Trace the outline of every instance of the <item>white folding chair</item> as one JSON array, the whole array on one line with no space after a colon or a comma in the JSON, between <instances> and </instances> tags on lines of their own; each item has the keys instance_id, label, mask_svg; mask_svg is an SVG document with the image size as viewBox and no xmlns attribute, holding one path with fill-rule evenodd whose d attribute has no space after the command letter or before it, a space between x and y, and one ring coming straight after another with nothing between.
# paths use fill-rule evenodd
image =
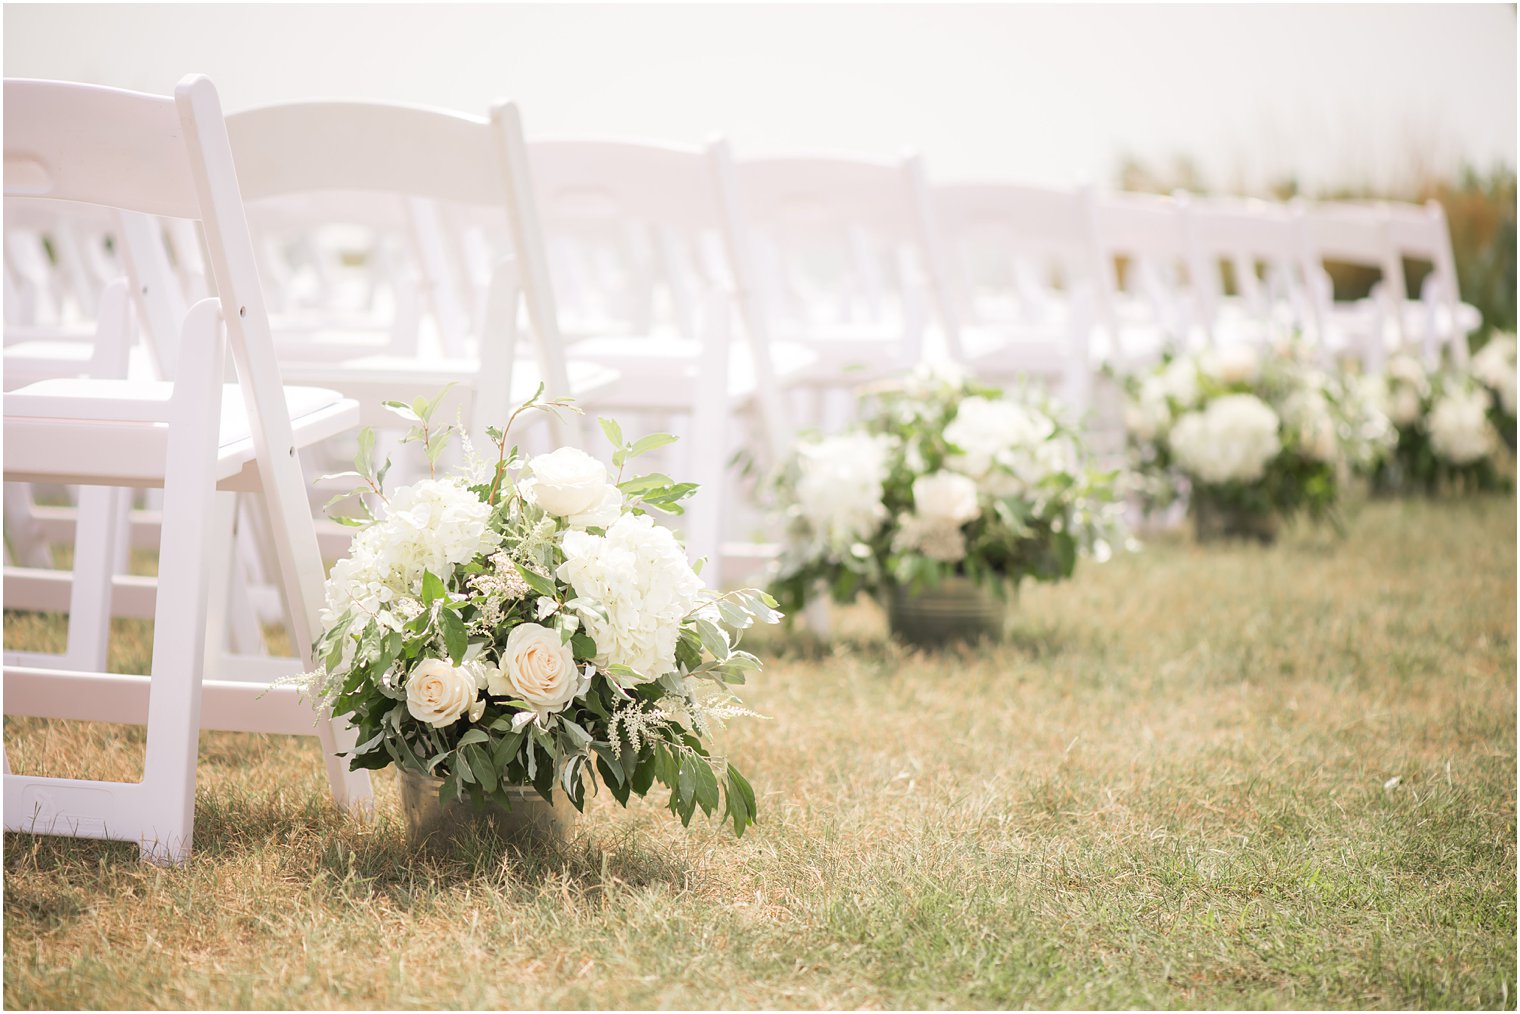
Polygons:
<instances>
[{"instance_id":1,"label":"white folding chair","mask_svg":"<svg viewBox=\"0 0 1520 1014\"><path fill-rule=\"evenodd\" d=\"M898 160L804 156L745 159L733 166L738 196L733 245L748 251L755 297L748 308L752 326L766 329L774 342L794 342L812 352L819 361L800 382L812 392L806 421L823 428L846 420L831 418L827 400L861 384L909 370L923 360L932 310L932 284L921 209L927 199L921 158L910 154ZM951 358L955 350L929 350L929 358Z\"/></svg>"},{"instance_id":2,"label":"white folding chair","mask_svg":"<svg viewBox=\"0 0 1520 1014\"><path fill-rule=\"evenodd\" d=\"M1189 282L1196 301L1197 323L1212 346L1242 343L1260 344L1291 336L1304 327L1309 313L1303 280L1299 277L1298 226L1294 213L1285 205L1254 199L1198 196L1178 192L1185 228ZM1226 270L1234 294L1226 295Z\"/></svg>"},{"instance_id":3,"label":"white folding chair","mask_svg":"<svg viewBox=\"0 0 1520 1014\"><path fill-rule=\"evenodd\" d=\"M1297 199L1291 204L1298 216L1300 270L1306 286L1314 340L1325 357L1355 356L1370 370L1379 370L1391 350L1405 343L1402 308L1406 282L1402 262L1392 240L1389 216L1384 206L1335 202L1313 202ZM1340 264L1375 269L1380 277L1367 298L1353 301L1336 301L1328 264Z\"/></svg>"},{"instance_id":4,"label":"white folding chair","mask_svg":"<svg viewBox=\"0 0 1520 1014\"><path fill-rule=\"evenodd\" d=\"M1169 196L1123 192L1107 192L1097 195L1094 212L1096 237L1102 264L1097 304L1099 319L1109 340L1104 357L1126 366L1153 361L1166 351L1185 351L1197 342L1193 298L1186 281L1188 253L1181 203Z\"/></svg>"},{"instance_id":5,"label":"white folding chair","mask_svg":"<svg viewBox=\"0 0 1520 1014\"><path fill-rule=\"evenodd\" d=\"M683 520L689 552L719 565L744 566L761 550L723 537L723 522L733 527L739 500L731 491L727 463L734 448L749 446L764 467L789 443L791 428L779 396L782 385L813 367L814 356L794 344L774 342L752 311L745 249L737 244L730 153L722 140L697 148L605 141L536 141L523 145L519 115L514 105L502 104L492 115L503 128L515 193L523 196L515 217L528 295L538 326L558 336L560 319L596 324L597 333L577 335L566 347L570 360L607 364L619 371L621 382L587 402L588 411L680 419L670 427L683 440L670 454L704 490L700 501ZM746 442L729 422L737 415L754 422L754 438ZM577 263L575 281L562 285L555 268ZM732 333L735 316L745 324L743 341ZM561 291L572 309L561 309Z\"/></svg>"},{"instance_id":6,"label":"white folding chair","mask_svg":"<svg viewBox=\"0 0 1520 1014\"><path fill-rule=\"evenodd\" d=\"M939 317L950 347L975 375L994 380L1026 375L1059 384L1063 402L1080 413L1090 402L1093 361L1091 346L1101 265L1096 242L1091 188L1053 188L1003 182L939 184L931 187L924 220Z\"/></svg>"},{"instance_id":7,"label":"white folding chair","mask_svg":"<svg viewBox=\"0 0 1520 1014\"><path fill-rule=\"evenodd\" d=\"M228 125L242 190L252 212L282 216L287 237L298 222L311 233L325 222L350 227L359 220L390 240L391 307L398 319L384 348L346 357L304 351L322 344L321 331L300 327L278 344L285 380L331 388L359 401L363 423L392 431L406 424L382 405L388 399L409 404L418 396L430 397L452 384L437 418L449 423L462 413L472 436L483 442L486 427L499 424L543 382L547 397L571 396L581 402L615 382L616 372L602 364L566 361L560 342L536 328L526 348L517 343L522 286L509 220L514 206L497 126L486 119L424 108L365 102L302 102L254 109L230 115ZM489 232L495 245L479 308L468 306L462 265L448 254L449 230L465 228ZM327 555L339 554L353 530L324 521L318 526ZM584 427L573 416L549 421L561 438L580 442ZM425 319L430 338L423 343L419 329ZM396 474L405 482L405 464Z\"/></svg>"},{"instance_id":8,"label":"white folding chair","mask_svg":"<svg viewBox=\"0 0 1520 1014\"><path fill-rule=\"evenodd\" d=\"M1431 268L1421 284L1420 299L1402 301L1402 333L1406 340L1418 344L1428 365L1439 363L1442 352L1447 350L1456 366L1465 366L1469 356L1469 336L1482 326L1482 315L1476 308L1461 301L1450 232L1444 206L1432 198L1423 205L1388 202L1383 205L1388 217L1389 240L1400 258L1429 264Z\"/></svg>"},{"instance_id":9,"label":"white folding chair","mask_svg":"<svg viewBox=\"0 0 1520 1014\"><path fill-rule=\"evenodd\" d=\"M154 860L182 861L191 847L198 731L205 728L318 735L337 802L362 811L370 799L368 772L349 772L337 754L348 733L317 717L291 686L271 686L271 677L314 667L310 649L319 626L323 573L296 451L355 425L358 407L326 390L281 387L219 100L209 79L189 76L172 99L93 86L39 81L5 82L5 194L77 202L196 221L203 230L217 296L194 303L183 320L173 383L97 378L46 380L5 395L5 479L115 487L163 487L163 539L160 550L150 677L6 664L4 676L6 714L147 724L147 742L142 781L124 783L5 774L4 825L7 830L131 841ZM250 661L234 670L208 638L208 629L219 629L232 543L232 500L218 490L256 492L274 534L289 632L300 659ZM238 382L224 387L224 355L230 345Z\"/></svg>"}]
</instances>

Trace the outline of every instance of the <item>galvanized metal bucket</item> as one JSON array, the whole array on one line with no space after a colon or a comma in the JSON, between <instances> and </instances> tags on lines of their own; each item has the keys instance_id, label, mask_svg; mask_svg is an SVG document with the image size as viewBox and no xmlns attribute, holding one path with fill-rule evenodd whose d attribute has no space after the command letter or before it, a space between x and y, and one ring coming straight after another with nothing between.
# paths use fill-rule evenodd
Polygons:
<instances>
[{"instance_id":1,"label":"galvanized metal bucket","mask_svg":"<svg viewBox=\"0 0 1520 1014\"><path fill-rule=\"evenodd\" d=\"M984 640L999 641L1005 637L1012 599L1002 599L963 577L952 577L941 582L937 587L912 594L905 587L895 584L891 586L886 604L890 629L896 639L913 647L934 648Z\"/></svg>"},{"instance_id":2,"label":"galvanized metal bucket","mask_svg":"<svg viewBox=\"0 0 1520 1014\"><path fill-rule=\"evenodd\" d=\"M1255 541L1269 546L1276 541L1281 526L1277 513L1264 514L1222 505L1210 497L1193 496L1190 507L1194 522L1196 540L1201 543L1234 540Z\"/></svg>"},{"instance_id":3,"label":"galvanized metal bucket","mask_svg":"<svg viewBox=\"0 0 1520 1014\"><path fill-rule=\"evenodd\" d=\"M399 774L402 801L409 841L414 846L428 845L447 847L462 841L482 837L525 847L555 845L566 841L576 812L562 793L556 792L554 804L547 803L532 787L510 786L505 789L511 806L492 803L481 809L467 801L453 800L446 804L440 803L439 794L443 779L400 770Z\"/></svg>"}]
</instances>

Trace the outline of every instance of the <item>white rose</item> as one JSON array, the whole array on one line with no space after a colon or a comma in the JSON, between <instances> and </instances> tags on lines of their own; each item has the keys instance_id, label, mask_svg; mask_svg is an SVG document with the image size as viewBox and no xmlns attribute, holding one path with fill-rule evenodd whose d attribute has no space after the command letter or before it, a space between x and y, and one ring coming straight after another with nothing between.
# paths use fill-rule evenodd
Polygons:
<instances>
[{"instance_id":1,"label":"white rose","mask_svg":"<svg viewBox=\"0 0 1520 1014\"><path fill-rule=\"evenodd\" d=\"M408 712L418 721L440 728L451 725L469 710L476 718L484 708L475 708L478 691L479 673L473 666L454 667L447 660L431 658L419 663L409 676L406 687Z\"/></svg>"},{"instance_id":2,"label":"white rose","mask_svg":"<svg viewBox=\"0 0 1520 1014\"><path fill-rule=\"evenodd\" d=\"M548 514L563 517L580 514L600 505L606 500L611 485L606 467L591 455L572 447L562 447L550 453L533 457L527 464L532 480L524 483L524 494Z\"/></svg>"},{"instance_id":3,"label":"white rose","mask_svg":"<svg viewBox=\"0 0 1520 1014\"><path fill-rule=\"evenodd\" d=\"M1156 378L1147 378L1142 384L1137 397L1126 402L1124 409L1124 422L1129 432L1142 442L1148 442L1165 433L1171 421L1171 415L1165 392Z\"/></svg>"},{"instance_id":4,"label":"white rose","mask_svg":"<svg viewBox=\"0 0 1520 1014\"><path fill-rule=\"evenodd\" d=\"M568 705L588 682L577 672L571 646L563 641L558 631L535 623L522 623L510 632L498 669L489 679L488 691L494 696L514 696L526 702L542 715L557 712Z\"/></svg>"},{"instance_id":5,"label":"white rose","mask_svg":"<svg viewBox=\"0 0 1520 1014\"><path fill-rule=\"evenodd\" d=\"M1299 444L1304 454L1315 460L1328 463L1334 463L1339 458L1339 444L1336 423L1325 397L1316 389L1307 389L1292 396L1285 406L1285 419L1290 420L1299 433Z\"/></svg>"},{"instance_id":6,"label":"white rose","mask_svg":"<svg viewBox=\"0 0 1520 1014\"><path fill-rule=\"evenodd\" d=\"M1198 396L1197 386L1198 374L1196 366L1191 359L1179 357L1168 364L1159 375L1159 381L1162 392L1183 408L1191 407L1196 401Z\"/></svg>"},{"instance_id":7,"label":"white rose","mask_svg":"<svg viewBox=\"0 0 1520 1014\"><path fill-rule=\"evenodd\" d=\"M576 529L584 529L593 527L605 529L618 519L623 511L623 493L610 482L605 485L600 499L587 508L569 515L567 521L570 527Z\"/></svg>"},{"instance_id":8,"label":"white rose","mask_svg":"<svg viewBox=\"0 0 1520 1014\"><path fill-rule=\"evenodd\" d=\"M1386 373L1392 381L1420 389L1425 387L1427 383L1427 377L1423 365L1416 359L1407 355L1399 355L1392 358L1387 364Z\"/></svg>"},{"instance_id":9,"label":"white rose","mask_svg":"<svg viewBox=\"0 0 1520 1014\"><path fill-rule=\"evenodd\" d=\"M1387 402L1387 414L1394 423L1401 426L1411 425L1419 419L1421 414L1421 397L1416 389L1406 386L1400 386L1389 395Z\"/></svg>"},{"instance_id":10,"label":"white rose","mask_svg":"<svg viewBox=\"0 0 1520 1014\"><path fill-rule=\"evenodd\" d=\"M944 471L916 478L911 487L917 512L921 517L958 526L977 517L980 511L977 501L977 488L975 482L963 475Z\"/></svg>"},{"instance_id":11,"label":"white rose","mask_svg":"<svg viewBox=\"0 0 1520 1014\"><path fill-rule=\"evenodd\" d=\"M1246 384L1254 382L1259 372L1259 359L1254 349L1247 345L1236 344L1217 350L1210 356L1209 363L1210 372L1224 384Z\"/></svg>"}]
</instances>

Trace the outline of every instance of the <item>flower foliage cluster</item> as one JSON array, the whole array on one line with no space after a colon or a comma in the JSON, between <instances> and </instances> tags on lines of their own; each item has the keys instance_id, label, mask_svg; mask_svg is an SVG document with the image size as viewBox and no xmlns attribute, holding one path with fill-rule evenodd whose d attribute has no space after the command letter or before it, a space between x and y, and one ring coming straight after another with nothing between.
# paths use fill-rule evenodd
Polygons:
<instances>
[{"instance_id":1,"label":"flower foliage cluster","mask_svg":"<svg viewBox=\"0 0 1520 1014\"><path fill-rule=\"evenodd\" d=\"M1124 416L1131 470L1143 499L1151 506L1162 506L1185 494L1227 510L1258 516L1290 516L1301 511L1316 520L1337 521L1336 506L1350 474L1374 467L1392 445L1394 431L1380 405L1350 378L1314 368L1301 348L1286 342L1265 353L1244 345L1167 358L1153 369L1121 378L1126 394Z\"/></svg>"},{"instance_id":2,"label":"flower foliage cluster","mask_svg":"<svg viewBox=\"0 0 1520 1014\"><path fill-rule=\"evenodd\" d=\"M1442 488L1498 489L1509 483L1505 460L1513 458L1516 428L1516 344L1513 335L1493 335L1464 369L1448 364L1432 370L1412 355L1393 356L1382 371L1365 378L1368 396L1385 409L1397 432L1396 445L1374 472L1374 484L1386 490L1410 489L1432 492Z\"/></svg>"},{"instance_id":3,"label":"flower foliage cluster","mask_svg":"<svg viewBox=\"0 0 1520 1014\"><path fill-rule=\"evenodd\" d=\"M1115 474L1091 469L1082 435L1062 421L1058 408L1041 396L1006 397L999 389L979 386L942 368L921 370L899 385L875 388L862 397L856 426L836 436L805 436L771 481L786 523L786 538L770 589L785 609L795 610L825 587L836 601L849 602L861 590L880 597L895 586L917 591L953 575L965 576L1002 595L1022 579L1056 580L1071 576L1081 553L1105 558L1122 535Z\"/></svg>"},{"instance_id":4,"label":"flower foliage cluster","mask_svg":"<svg viewBox=\"0 0 1520 1014\"><path fill-rule=\"evenodd\" d=\"M601 783L621 804L661 783L670 790L669 806L686 824L697 808L710 815L720 806L739 834L755 820L755 796L746 778L712 749L712 737L726 718L749 714L733 692L762 663L737 645L744 628L781 619L773 598L754 588L719 594L706 587L671 530L653 523L652 512L678 513L696 487L656 473L623 478L626 463L675 439L663 433L628 442L614 422L601 420L618 474L575 447L526 458L507 442L512 423L524 410L574 410L564 401L542 402L537 394L500 430L489 430L495 454L483 459L461 433L465 464L452 475L435 475L454 428L431 423L439 399L387 404L414 424L408 439L425 447L430 477L388 493L382 486L390 463L375 467L373 434L362 433L354 476L379 513L360 519L350 554L329 575L316 670L302 678L308 692L358 731L351 766L374 769L390 766L442 778L442 799L509 805L508 786L532 786L546 800L558 791L580 809L589 784Z\"/></svg>"}]
</instances>

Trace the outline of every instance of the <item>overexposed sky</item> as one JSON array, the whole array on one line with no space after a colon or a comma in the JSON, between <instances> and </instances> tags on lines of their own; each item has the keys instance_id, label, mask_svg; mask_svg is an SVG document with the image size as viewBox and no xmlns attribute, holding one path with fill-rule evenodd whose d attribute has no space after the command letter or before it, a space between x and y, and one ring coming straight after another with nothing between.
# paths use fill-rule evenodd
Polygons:
<instances>
[{"instance_id":1,"label":"overexposed sky","mask_svg":"<svg viewBox=\"0 0 1520 1014\"><path fill-rule=\"evenodd\" d=\"M889 155L911 145L924 152L933 178L1004 177L1059 183L1082 179L1111 183L1124 154L1163 164L1189 156L1215 188L1251 189L1292 174L1312 188L1348 184L1396 187L1422 171L1516 163L1516 17L1513 5L1151 7L1147 6L629 5L4 5L4 73L8 76L53 77L167 93L184 73L205 72L217 82L227 110L315 96L399 100L483 113L494 97L520 100L530 136L605 135L696 142L718 131L730 136L739 155L817 150Z\"/></svg>"}]
</instances>

